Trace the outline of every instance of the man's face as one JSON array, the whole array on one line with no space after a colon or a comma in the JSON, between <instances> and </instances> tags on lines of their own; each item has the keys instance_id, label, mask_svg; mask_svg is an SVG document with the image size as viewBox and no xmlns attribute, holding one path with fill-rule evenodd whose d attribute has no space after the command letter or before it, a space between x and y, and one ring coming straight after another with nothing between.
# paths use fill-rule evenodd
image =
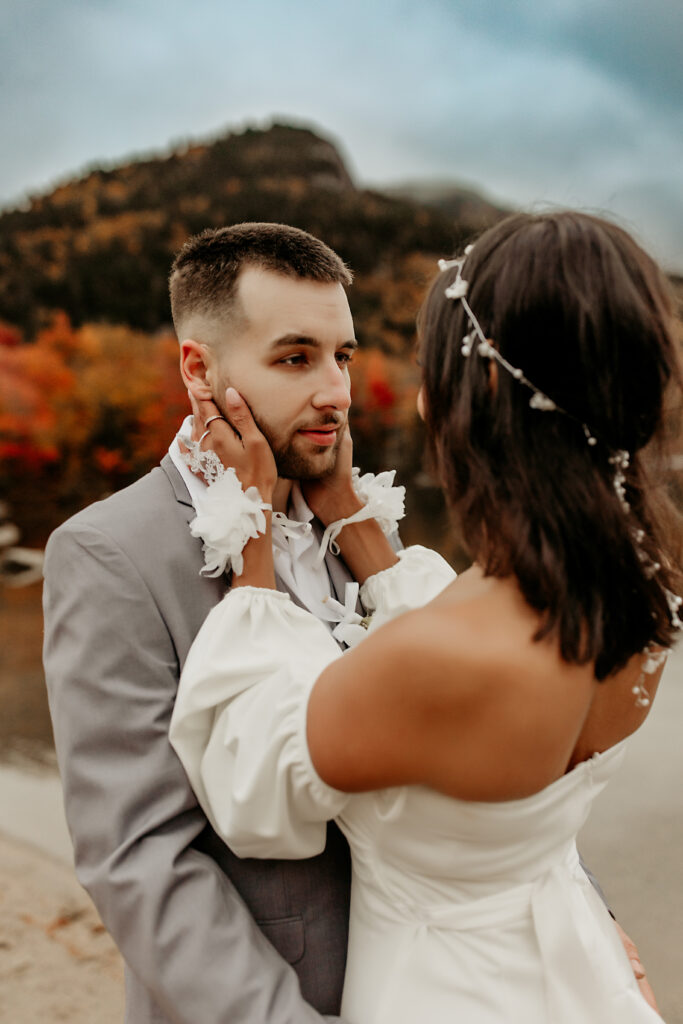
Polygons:
<instances>
[{"instance_id":1,"label":"man's face","mask_svg":"<svg viewBox=\"0 0 683 1024\"><path fill-rule=\"evenodd\" d=\"M225 415L224 394L226 386L234 386L248 403L255 420L273 450L280 478L304 480L322 477L333 470L344 432L351 397L348 364L357 345L349 306L343 286L290 277L256 267L243 269L237 284L237 300L245 322L215 350L216 366L211 383L216 403Z\"/></svg>"}]
</instances>

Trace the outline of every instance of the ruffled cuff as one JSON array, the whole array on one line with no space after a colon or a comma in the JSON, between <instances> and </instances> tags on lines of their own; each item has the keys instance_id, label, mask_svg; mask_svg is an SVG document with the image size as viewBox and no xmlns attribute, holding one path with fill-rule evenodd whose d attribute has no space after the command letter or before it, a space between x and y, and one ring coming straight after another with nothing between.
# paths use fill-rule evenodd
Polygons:
<instances>
[{"instance_id":1,"label":"ruffled cuff","mask_svg":"<svg viewBox=\"0 0 683 1024\"><path fill-rule=\"evenodd\" d=\"M405 486L394 486L395 470L386 471L379 474L367 473L361 476L358 467L352 469L352 483L356 494L364 506L351 516L331 523L326 527L315 563L321 564L329 547L333 554L338 555L340 550L336 542L336 538L345 526L375 518L385 535L390 536L397 531L398 523L405 515Z\"/></svg>"},{"instance_id":2,"label":"ruffled cuff","mask_svg":"<svg viewBox=\"0 0 683 1024\"><path fill-rule=\"evenodd\" d=\"M202 538L205 563L201 575L216 577L231 569L238 577L243 571L243 550L249 540L265 533L266 527L265 511L271 511L273 506L263 501L257 488L253 486L244 491L235 471L231 466L209 484L203 496L196 516L190 524L191 535Z\"/></svg>"},{"instance_id":3,"label":"ruffled cuff","mask_svg":"<svg viewBox=\"0 0 683 1024\"><path fill-rule=\"evenodd\" d=\"M438 595L456 576L455 571L439 554L418 544L397 552L399 560L396 564L369 577L360 589L361 602L370 614L369 631L405 612L421 607Z\"/></svg>"}]
</instances>

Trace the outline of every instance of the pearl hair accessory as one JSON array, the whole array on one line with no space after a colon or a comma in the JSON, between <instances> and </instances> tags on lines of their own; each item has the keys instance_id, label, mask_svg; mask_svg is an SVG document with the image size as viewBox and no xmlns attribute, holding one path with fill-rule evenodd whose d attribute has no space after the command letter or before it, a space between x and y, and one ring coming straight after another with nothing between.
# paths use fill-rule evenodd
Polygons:
<instances>
[{"instance_id":1,"label":"pearl hair accessory","mask_svg":"<svg viewBox=\"0 0 683 1024\"><path fill-rule=\"evenodd\" d=\"M456 277L453 283L445 289L445 297L460 301L468 317L470 330L462 340L461 353L467 358L472 354L476 342L476 353L484 358L493 359L517 381L532 392L529 402L530 408L544 412L558 412L572 419L577 418L562 408L526 377L523 370L512 365L490 342L486 337L466 298L469 283L462 276L462 268L466 258L474 247L470 245L466 248L463 256L452 260L439 260L438 265L442 272L456 267ZM588 444L594 447L597 443L597 439L586 424L581 423Z\"/></svg>"},{"instance_id":2,"label":"pearl hair accessory","mask_svg":"<svg viewBox=\"0 0 683 1024\"><path fill-rule=\"evenodd\" d=\"M598 440L589 427L559 405L528 379L521 368L513 366L487 339L467 300L468 282L461 275L466 258L473 249L473 245L467 245L463 256L449 260L439 260L438 265L441 272L456 268L456 278L444 291L445 297L461 302L469 320L469 330L461 342L461 354L468 359L474 351L483 358L492 359L522 385L532 392L528 407L541 412L556 412L580 423L589 447L596 447ZM651 700L645 685L645 677L657 671L666 660L668 649L655 650L648 645L642 652L644 660L638 680L632 689L638 707L648 707ZM626 496L626 473L630 464L630 453L625 450L616 450L609 458L609 463L614 467L613 486L618 499L626 515L631 515L631 508ZM661 567L660 563L651 559L642 546L645 534L640 527L631 530L634 547L648 578L653 578ZM662 587L667 601L671 623L674 629L683 629L683 622L679 616L683 598Z\"/></svg>"}]
</instances>

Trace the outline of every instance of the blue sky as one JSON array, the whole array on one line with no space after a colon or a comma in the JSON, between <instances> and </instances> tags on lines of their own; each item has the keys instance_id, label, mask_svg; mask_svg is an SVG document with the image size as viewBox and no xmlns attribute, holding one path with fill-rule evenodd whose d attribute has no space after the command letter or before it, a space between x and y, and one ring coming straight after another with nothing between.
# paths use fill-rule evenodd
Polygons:
<instances>
[{"instance_id":1,"label":"blue sky","mask_svg":"<svg viewBox=\"0 0 683 1024\"><path fill-rule=\"evenodd\" d=\"M96 162L116 162L132 154L164 150L169 144L275 118L310 124L339 142L356 180L369 185L419 178L452 179L477 188L500 201L524 207L552 202L607 212L633 231L668 268L683 271L683 5L680 0L343 0L191 0L4 0L0 12L0 127L3 155L0 164L0 204L11 205L28 192L40 191Z\"/></svg>"}]
</instances>

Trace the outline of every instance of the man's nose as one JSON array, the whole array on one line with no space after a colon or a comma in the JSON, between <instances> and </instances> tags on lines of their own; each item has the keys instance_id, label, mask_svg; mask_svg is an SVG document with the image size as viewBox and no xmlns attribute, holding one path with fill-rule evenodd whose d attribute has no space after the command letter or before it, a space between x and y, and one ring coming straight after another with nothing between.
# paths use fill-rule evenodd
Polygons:
<instances>
[{"instance_id":1,"label":"man's nose","mask_svg":"<svg viewBox=\"0 0 683 1024\"><path fill-rule=\"evenodd\" d=\"M312 399L312 404L317 408L331 407L344 412L349 408L351 403L350 386L347 372L335 361L333 367L326 367L321 373L317 388Z\"/></svg>"}]
</instances>

